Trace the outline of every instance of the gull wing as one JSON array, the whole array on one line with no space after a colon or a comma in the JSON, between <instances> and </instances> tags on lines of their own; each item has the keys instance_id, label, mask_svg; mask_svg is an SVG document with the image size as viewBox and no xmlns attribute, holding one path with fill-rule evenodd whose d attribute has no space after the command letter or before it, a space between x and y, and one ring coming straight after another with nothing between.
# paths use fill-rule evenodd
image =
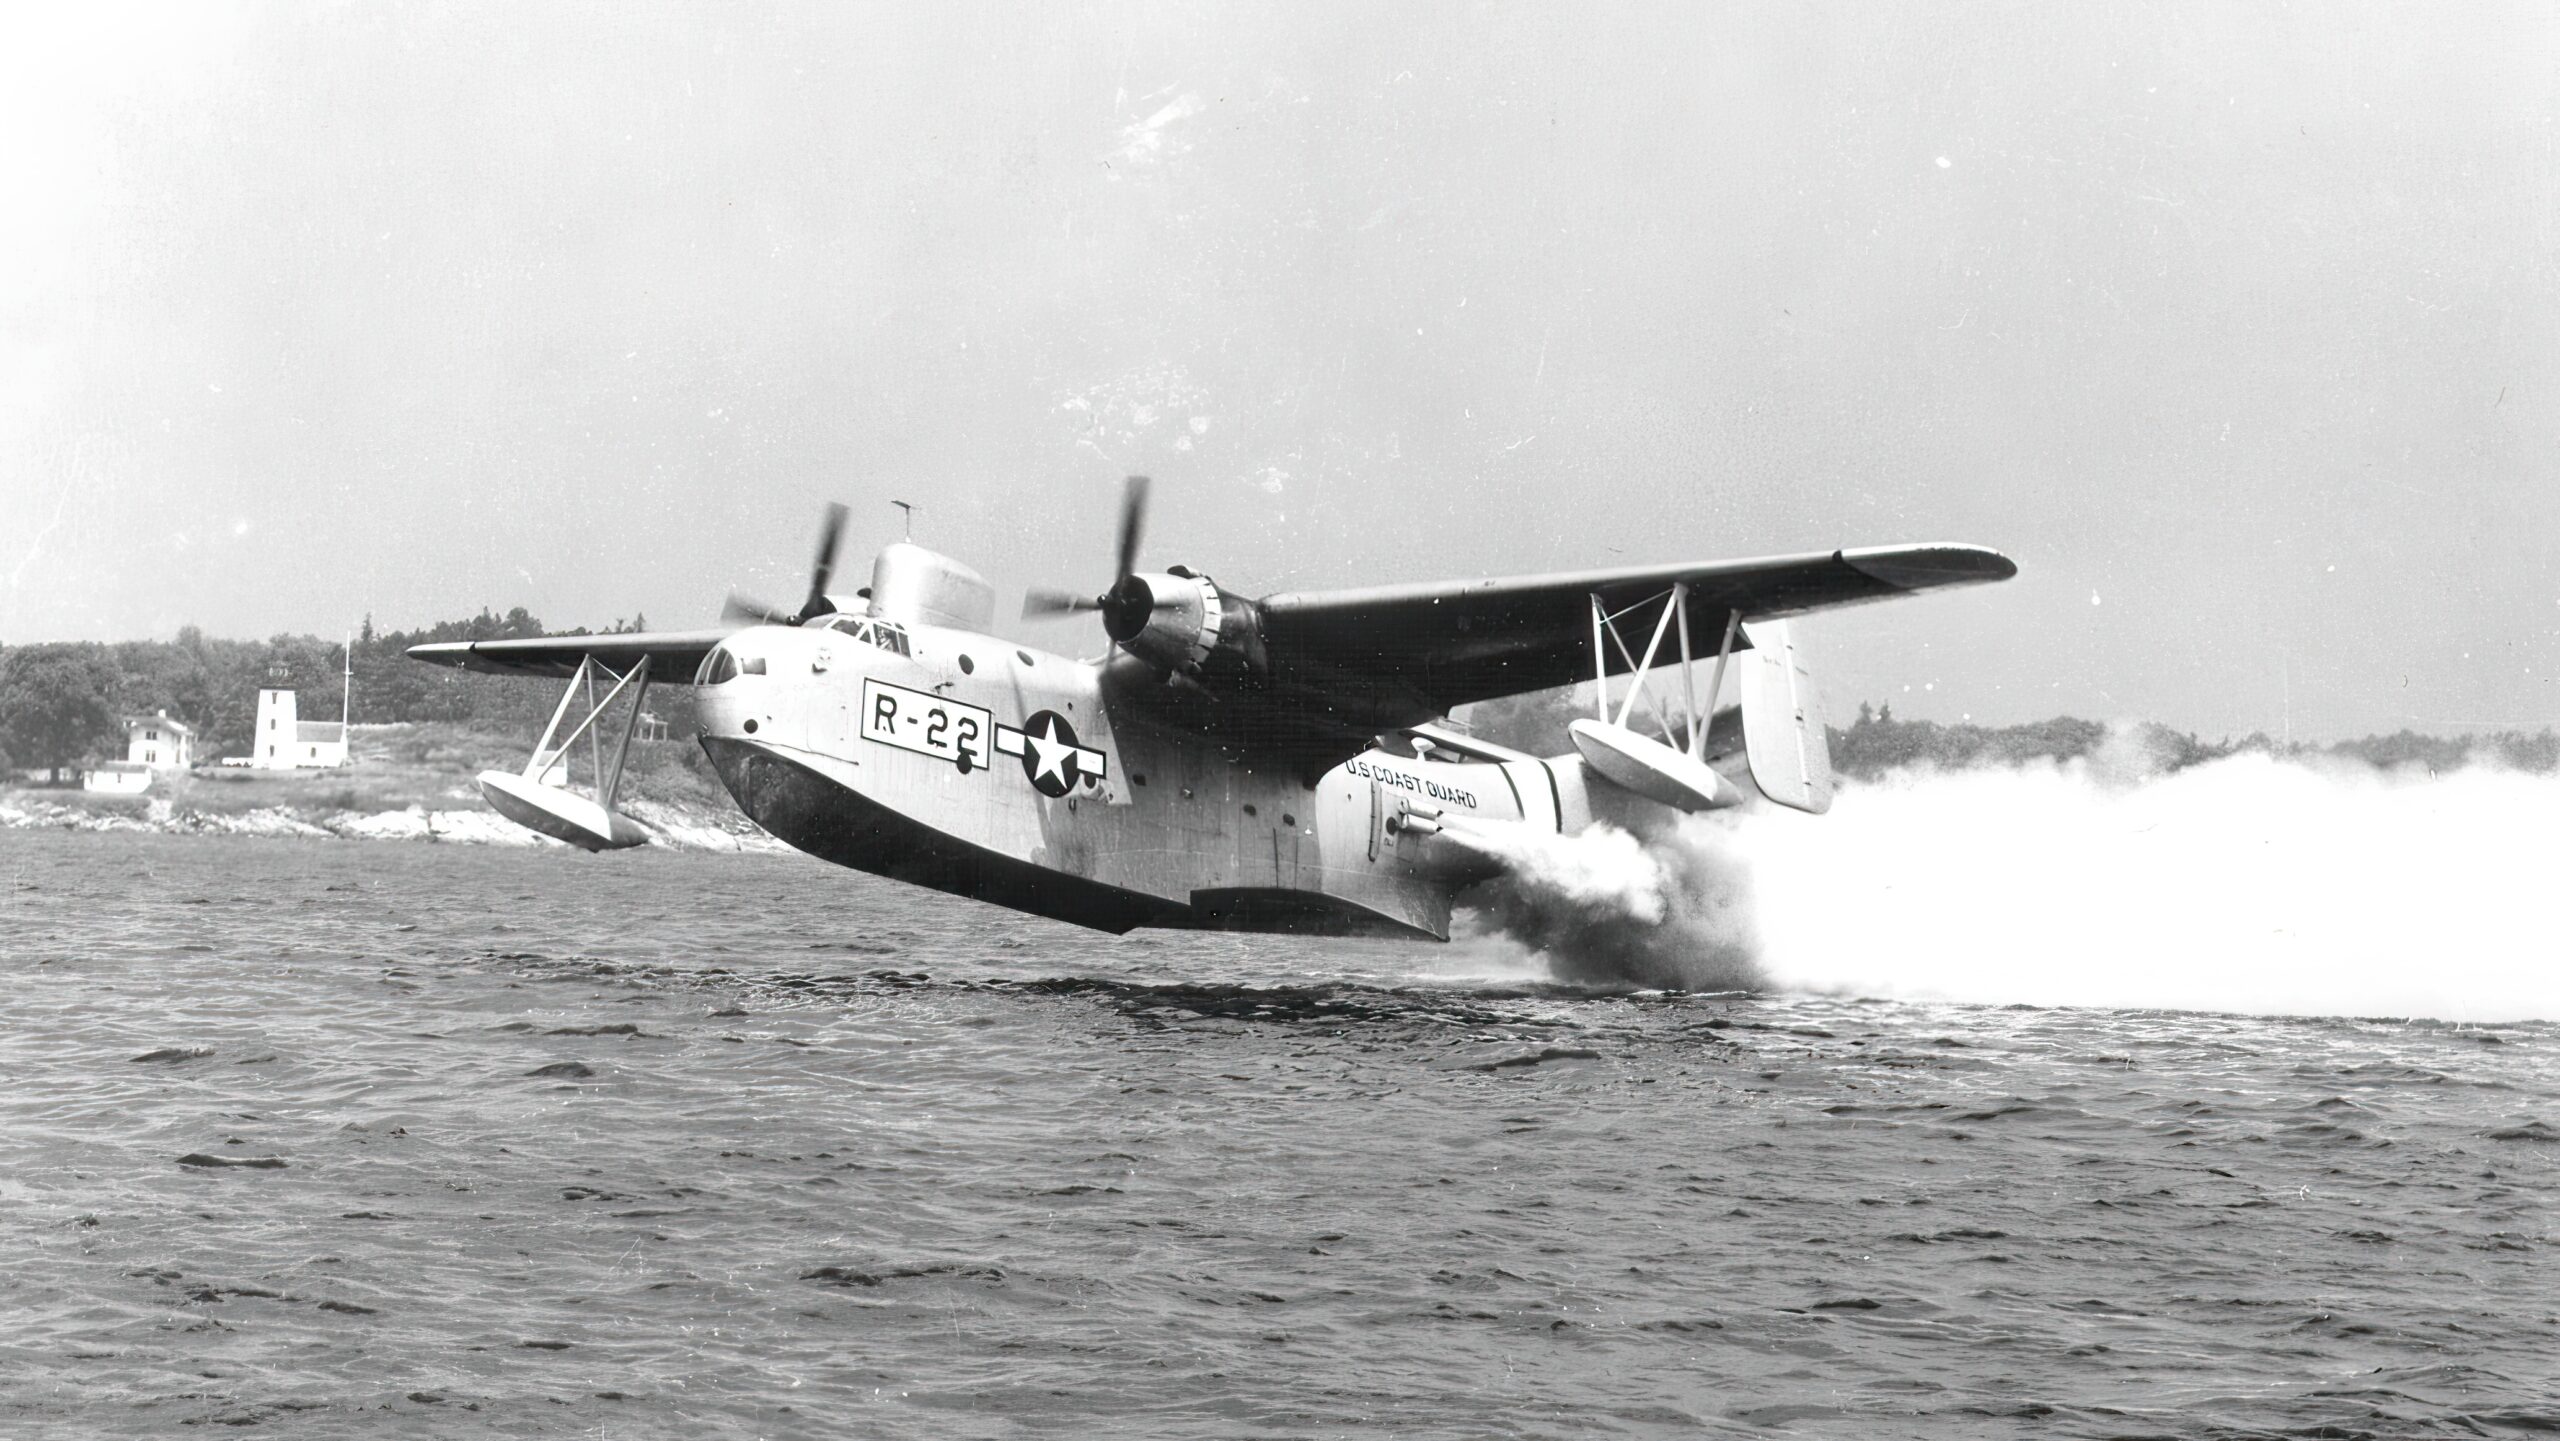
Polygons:
<instances>
[{"instance_id":1,"label":"gull wing","mask_svg":"<svg viewBox=\"0 0 2560 1441\"><path fill-rule=\"evenodd\" d=\"M1659 596L1676 583L1688 584L1686 611L1695 650L1711 654L1721 641L1729 614L1739 611L1744 621L1764 620L2011 578L2017 566L1993 549L1961 544L1915 544L1727 561L1276 595L1260 601L1261 632L1273 676L1291 689L1326 693L1348 716L1374 710L1384 725L1411 724L1469 702L1574 683L1593 676L1591 603L1594 596L1612 612ZM1605 658L1611 675L1633 669L1612 647Z\"/></svg>"},{"instance_id":2,"label":"gull wing","mask_svg":"<svg viewBox=\"0 0 2560 1441\"><path fill-rule=\"evenodd\" d=\"M675 632L645 632L593 635L549 635L532 638L428 643L410 647L405 654L413 660L491 674L568 678L575 674L584 660L591 657L624 674L644 658L651 660L650 679L653 684L690 684L709 651L738 628Z\"/></svg>"}]
</instances>

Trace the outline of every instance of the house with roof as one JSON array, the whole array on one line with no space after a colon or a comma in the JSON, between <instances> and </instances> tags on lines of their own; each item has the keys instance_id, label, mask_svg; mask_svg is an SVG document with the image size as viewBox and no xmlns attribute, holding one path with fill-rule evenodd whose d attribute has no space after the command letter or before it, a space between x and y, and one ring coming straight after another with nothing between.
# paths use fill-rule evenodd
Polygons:
<instances>
[{"instance_id":1,"label":"house with roof","mask_svg":"<svg viewBox=\"0 0 2560 1441\"><path fill-rule=\"evenodd\" d=\"M164 771L186 770L192 766L195 731L183 722L170 717L164 708L148 716L128 716L121 719L128 740L125 761Z\"/></svg>"},{"instance_id":2,"label":"house with roof","mask_svg":"<svg viewBox=\"0 0 2560 1441\"><path fill-rule=\"evenodd\" d=\"M83 790L98 792L131 794L147 790L155 773L184 771L193 764L194 729L160 711L150 716L128 716L121 719L127 742L124 760L104 762L83 771Z\"/></svg>"}]
</instances>

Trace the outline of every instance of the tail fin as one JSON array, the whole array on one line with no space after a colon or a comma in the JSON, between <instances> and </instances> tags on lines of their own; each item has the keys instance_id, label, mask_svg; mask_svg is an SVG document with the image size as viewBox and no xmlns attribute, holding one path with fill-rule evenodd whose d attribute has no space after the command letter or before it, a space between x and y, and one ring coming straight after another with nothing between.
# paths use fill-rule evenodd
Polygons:
<instances>
[{"instance_id":1,"label":"tail fin","mask_svg":"<svg viewBox=\"0 0 2560 1441\"><path fill-rule=\"evenodd\" d=\"M1813 677L1784 620L1746 624L1751 647L1736 654L1745 747L1752 780L1766 797L1782 805L1816 814L1828 811L1834 789L1824 719Z\"/></svg>"}]
</instances>

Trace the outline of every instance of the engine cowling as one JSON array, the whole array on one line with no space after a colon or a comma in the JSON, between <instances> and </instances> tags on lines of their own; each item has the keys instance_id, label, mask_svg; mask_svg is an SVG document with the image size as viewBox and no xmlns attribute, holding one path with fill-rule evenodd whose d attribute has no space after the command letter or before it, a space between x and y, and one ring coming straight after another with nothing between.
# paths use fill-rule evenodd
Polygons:
<instances>
[{"instance_id":1,"label":"engine cowling","mask_svg":"<svg viewBox=\"0 0 2560 1441\"><path fill-rule=\"evenodd\" d=\"M1258 610L1250 599L1221 591L1210 578L1177 566L1167 573L1134 573L1117 582L1102 598L1101 612L1107 634L1125 650L1161 670L1185 675L1257 673L1267 668Z\"/></svg>"}]
</instances>

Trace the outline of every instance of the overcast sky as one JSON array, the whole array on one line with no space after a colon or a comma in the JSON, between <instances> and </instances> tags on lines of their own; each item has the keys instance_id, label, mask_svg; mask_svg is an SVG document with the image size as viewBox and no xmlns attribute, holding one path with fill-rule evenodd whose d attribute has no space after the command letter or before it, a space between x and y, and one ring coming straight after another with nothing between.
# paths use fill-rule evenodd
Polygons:
<instances>
[{"instance_id":1,"label":"overcast sky","mask_svg":"<svg viewBox=\"0 0 2560 1441\"><path fill-rule=\"evenodd\" d=\"M0 641L337 631L524 605L556 625L709 623L727 586L795 598L825 500L852 505L851 570L919 503L917 537L1019 587L1105 584L1119 476L1157 477L1149 562L1186 561L1249 593L1924 540L1996 545L2023 567L2015 583L1808 622L1835 703L2007 723L2062 712L2301 736L2560 721L2560 129L2560 23L2550 7L2317 4L1320 6L330 5L15 12L0 65ZM1078 650L1091 621L1023 633Z\"/></svg>"}]
</instances>

